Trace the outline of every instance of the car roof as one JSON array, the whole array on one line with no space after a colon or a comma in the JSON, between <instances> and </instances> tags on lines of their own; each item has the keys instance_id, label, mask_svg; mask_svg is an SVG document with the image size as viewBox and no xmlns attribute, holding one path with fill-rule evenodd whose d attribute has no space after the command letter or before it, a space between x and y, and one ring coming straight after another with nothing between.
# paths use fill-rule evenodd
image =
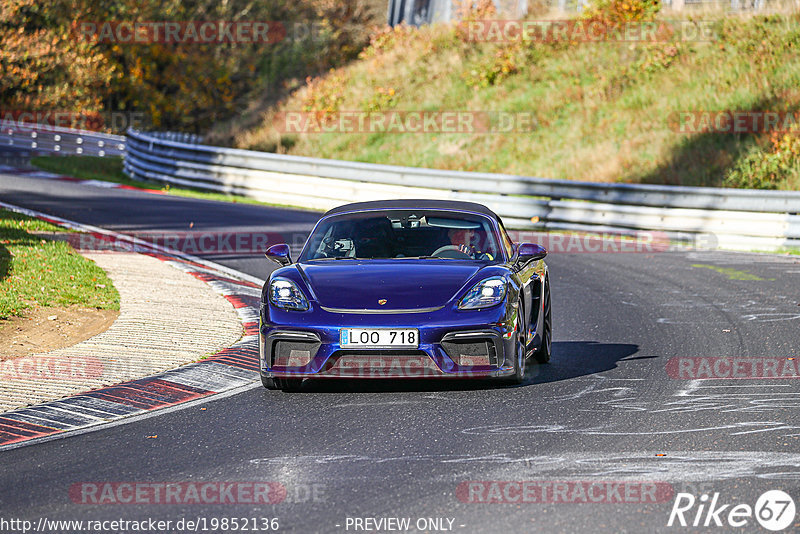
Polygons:
<instances>
[{"instance_id":1,"label":"car roof","mask_svg":"<svg viewBox=\"0 0 800 534\"><path fill-rule=\"evenodd\" d=\"M496 220L500 221L500 217L491 210L482 204L470 202L445 200L415 199L400 199L396 200L385 200L362 202L348 204L336 207L325 213L323 217L336 214L362 211L398 209L408 209L445 210L475 212L486 215Z\"/></svg>"}]
</instances>

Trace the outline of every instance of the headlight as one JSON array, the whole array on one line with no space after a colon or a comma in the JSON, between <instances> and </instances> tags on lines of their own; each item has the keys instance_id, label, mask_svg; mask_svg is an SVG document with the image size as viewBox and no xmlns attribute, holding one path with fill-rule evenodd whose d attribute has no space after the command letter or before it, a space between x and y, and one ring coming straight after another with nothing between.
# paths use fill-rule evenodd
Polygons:
<instances>
[{"instance_id":1,"label":"headlight","mask_svg":"<svg viewBox=\"0 0 800 534\"><path fill-rule=\"evenodd\" d=\"M476 284L467 293L460 301L458 307L461 309L476 309L490 307L502 302L506 295L507 285L503 277L498 276L486 279Z\"/></svg>"},{"instance_id":2,"label":"headlight","mask_svg":"<svg viewBox=\"0 0 800 534\"><path fill-rule=\"evenodd\" d=\"M303 311L309 309L309 305L308 301L296 284L290 280L283 278L277 278L272 280L269 290L269 298L271 303L280 308L291 310Z\"/></svg>"}]
</instances>

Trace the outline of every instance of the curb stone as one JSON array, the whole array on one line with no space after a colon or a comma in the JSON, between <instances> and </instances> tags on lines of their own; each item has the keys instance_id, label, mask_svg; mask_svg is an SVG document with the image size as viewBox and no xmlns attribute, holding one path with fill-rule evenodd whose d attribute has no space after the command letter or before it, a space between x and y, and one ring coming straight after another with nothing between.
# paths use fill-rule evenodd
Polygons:
<instances>
[{"instance_id":1,"label":"curb stone","mask_svg":"<svg viewBox=\"0 0 800 534\"><path fill-rule=\"evenodd\" d=\"M139 252L151 256L178 268L204 282L227 299L237 312L244 329L244 337L234 344L201 361L158 374L90 391L38 405L0 414L0 451L54 438L72 431L93 427L232 390L258 381L258 314L262 282L256 278L223 266L148 243L136 238L0 202L0 207L39 218L60 226L86 231L99 239L111 239L128 243Z\"/></svg>"},{"instance_id":2,"label":"curb stone","mask_svg":"<svg viewBox=\"0 0 800 534\"><path fill-rule=\"evenodd\" d=\"M236 343L242 336L241 321L231 304L214 288L168 263L148 255L124 252L82 254L107 272L121 297L120 314L107 330L70 346L3 361L0 373L0 412L7 411L162 372L199 359Z\"/></svg>"}]
</instances>

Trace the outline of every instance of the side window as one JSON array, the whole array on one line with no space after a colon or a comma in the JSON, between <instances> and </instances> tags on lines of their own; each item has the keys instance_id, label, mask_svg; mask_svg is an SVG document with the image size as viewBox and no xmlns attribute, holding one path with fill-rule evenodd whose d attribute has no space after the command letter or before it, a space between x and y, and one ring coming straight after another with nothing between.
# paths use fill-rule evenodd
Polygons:
<instances>
[{"instance_id":1,"label":"side window","mask_svg":"<svg viewBox=\"0 0 800 534\"><path fill-rule=\"evenodd\" d=\"M501 224L501 234L503 241L503 245L509 258L511 258L514 252L513 247L513 243L510 238L505 228Z\"/></svg>"},{"instance_id":2,"label":"side window","mask_svg":"<svg viewBox=\"0 0 800 534\"><path fill-rule=\"evenodd\" d=\"M352 236L352 228L349 224L341 223L331 223L319 239L319 244L314 243L314 252L309 259L318 259L330 257L342 257L355 255L355 248Z\"/></svg>"},{"instance_id":3,"label":"side window","mask_svg":"<svg viewBox=\"0 0 800 534\"><path fill-rule=\"evenodd\" d=\"M329 225L327 230L322 236L319 240L318 245L315 250L313 255L310 257L313 259L324 257L326 252L327 244L331 239L333 231L333 225Z\"/></svg>"},{"instance_id":4,"label":"side window","mask_svg":"<svg viewBox=\"0 0 800 534\"><path fill-rule=\"evenodd\" d=\"M489 222L482 222L482 227L478 234L478 244L477 242L478 249L482 252L490 254L493 258L497 258L500 250L500 244L497 242L496 235Z\"/></svg>"}]
</instances>

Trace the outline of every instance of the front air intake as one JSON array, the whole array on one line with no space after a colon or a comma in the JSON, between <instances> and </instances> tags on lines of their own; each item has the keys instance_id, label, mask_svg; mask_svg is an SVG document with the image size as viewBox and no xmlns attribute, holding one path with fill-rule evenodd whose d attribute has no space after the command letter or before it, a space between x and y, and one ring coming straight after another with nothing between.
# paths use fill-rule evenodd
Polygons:
<instances>
[{"instance_id":1,"label":"front air intake","mask_svg":"<svg viewBox=\"0 0 800 534\"><path fill-rule=\"evenodd\" d=\"M276 340L273 346L273 359L272 366L285 367L302 367L307 365L316 354L320 347L320 343L315 341Z\"/></svg>"},{"instance_id":2,"label":"front air intake","mask_svg":"<svg viewBox=\"0 0 800 534\"><path fill-rule=\"evenodd\" d=\"M466 339L464 340L448 340L441 343L443 348L450 358L458 365L471 366L488 365L497 366L497 356L494 343L491 339Z\"/></svg>"}]
</instances>

